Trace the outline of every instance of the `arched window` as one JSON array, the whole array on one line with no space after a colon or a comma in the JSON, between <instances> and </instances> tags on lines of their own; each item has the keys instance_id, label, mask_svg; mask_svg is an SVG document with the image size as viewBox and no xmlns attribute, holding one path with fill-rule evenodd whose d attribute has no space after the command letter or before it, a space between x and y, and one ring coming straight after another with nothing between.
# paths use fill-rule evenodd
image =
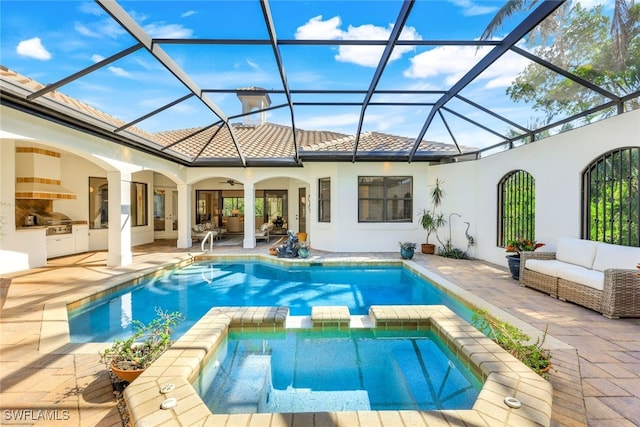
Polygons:
<instances>
[{"instance_id":1,"label":"arched window","mask_svg":"<svg viewBox=\"0 0 640 427\"><path fill-rule=\"evenodd\" d=\"M586 239L628 246L640 247L640 198L639 181L640 159L640 147L627 147L610 151L597 158L583 171L582 206L582 237Z\"/></svg>"},{"instance_id":2,"label":"arched window","mask_svg":"<svg viewBox=\"0 0 640 427\"><path fill-rule=\"evenodd\" d=\"M517 239L522 237L531 240L535 240L535 181L529 173L523 170L515 170L505 175L498 184L498 234L497 245L500 247L505 247L508 241Z\"/></svg>"}]
</instances>

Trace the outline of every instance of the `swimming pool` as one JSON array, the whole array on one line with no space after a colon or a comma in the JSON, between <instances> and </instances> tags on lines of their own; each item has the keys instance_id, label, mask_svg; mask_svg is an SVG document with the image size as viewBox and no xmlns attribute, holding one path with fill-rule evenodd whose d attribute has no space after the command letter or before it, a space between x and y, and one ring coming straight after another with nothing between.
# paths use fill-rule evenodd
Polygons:
<instances>
[{"instance_id":1,"label":"swimming pool","mask_svg":"<svg viewBox=\"0 0 640 427\"><path fill-rule=\"evenodd\" d=\"M175 338L179 337L213 306L288 306L292 316L309 315L313 306L323 305L328 306L339 305L348 306L351 315L366 315L370 306L378 304L391 305L407 304L412 305L445 305L468 322L471 317L471 311L466 305L449 294L401 265L396 264L363 266L306 265L282 265L259 261L234 262L200 261L185 267L174 269L99 299L69 312L69 325L72 342L106 342L132 334L132 319L147 323L155 317L155 306L167 311L179 311L185 315L185 320L175 329Z\"/></svg>"},{"instance_id":2,"label":"swimming pool","mask_svg":"<svg viewBox=\"0 0 640 427\"><path fill-rule=\"evenodd\" d=\"M471 409L483 384L432 331L383 331L361 330L339 331L298 331L262 333L231 332L216 354L207 364L193 385L213 413L235 414L246 413L284 413L342 411Z\"/></svg>"}]
</instances>

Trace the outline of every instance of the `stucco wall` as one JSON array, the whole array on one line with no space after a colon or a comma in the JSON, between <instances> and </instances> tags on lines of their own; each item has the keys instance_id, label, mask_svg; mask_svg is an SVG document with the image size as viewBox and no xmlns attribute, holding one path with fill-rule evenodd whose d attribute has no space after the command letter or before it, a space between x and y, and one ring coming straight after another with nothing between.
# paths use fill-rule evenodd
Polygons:
<instances>
[{"instance_id":1,"label":"stucco wall","mask_svg":"<svg viewBox=\"0 0 640 427\"><path fill-rule=\"evenodd\" d=\"M443 211L448 212L454 211L462 213L465 218L471 218L471 231L477 243L471 250L472 255L498 264L504 264L504 249L496 246L497 226L497 184L506 173L521 168L534 176L536 185L536 241L547 243L546 250L554 250L557 237L564 236L580 237L581 216L581 173L598 156L615 148L640 145L640 110L631 112L541 140L520 148L485 158L478 161L435 166L430 169L430 180L437 176L444 180L447 193L443 203ZM459 222L453 229L454 243L460 247L467 247L462 226Z\"/></svg>"}]
</instances>

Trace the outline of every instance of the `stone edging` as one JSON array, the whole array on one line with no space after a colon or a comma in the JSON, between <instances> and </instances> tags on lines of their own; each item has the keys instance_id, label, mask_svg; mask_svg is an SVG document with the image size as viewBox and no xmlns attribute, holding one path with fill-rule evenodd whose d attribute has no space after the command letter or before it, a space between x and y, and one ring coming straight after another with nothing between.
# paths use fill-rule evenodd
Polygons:
<instances>
[{"instance_id":1,"label":"stone edging","mask_svg":"<svg viewBox=\"0 0 640 427\"><path fill-rule=\"evenodd\" d=\"M127 387L124 394L130 414L131 424L139 426L167 424L180 425L254 425L268 426L282 425L325 425L329 420L333 425L366 426L374 424L392 426L410 423L421 425L446 421L477 426L549 426L551 421L552 389L550 384L450 310L443 306L371 306L369 314L375 327L382 330L397 329L419 329L432 328L459 358L483 376L484 385L472 409L468 410L422 411L371 411L288 414L212 414L191 384L225 338L229 328L248 328L266 331L284 330L288 314L287 307L231 307L213 308L136 380ZM171 409L160 409L161 402L170 397L177 399L177 405ZM515 397L523 406L514 410L505 403L505 397ZM176 387L171 393L163 394L159 390L169 382Z\"/></svg>"}]
</instances>

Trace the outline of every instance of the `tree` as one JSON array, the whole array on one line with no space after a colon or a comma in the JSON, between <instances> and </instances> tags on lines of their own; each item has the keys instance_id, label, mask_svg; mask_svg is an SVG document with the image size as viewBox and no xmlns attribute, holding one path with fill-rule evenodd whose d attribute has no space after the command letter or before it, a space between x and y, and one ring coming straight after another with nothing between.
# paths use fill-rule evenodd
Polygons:
<instances>
[{"instance_id":1,"label":"tree","mask_svg":"<svg viewBox=\"0 0 640 427\"><path fill-rule=\"evenodd\" d=\"M625 95L640 90L640 27L638 18L640 14L640 5L632 6L628 12L629 18L626 22L625 27L629 38L622 63L626 65L621 69L613 64L619 63L615 47L618 41L610 36L611 19L603 14L602 5L588 10L578 4L569 9L558 23L557 31L553 36L553 43L547 46L538 47L532 50L537 56L613 93ZM542 65L531 62L506 91L511 100L531 102L533 108L546 113L547 122L558 114L572 115L602 104L608 100L602 95L563 76ZM639 108L638 99L631 100L631 108Z\"/></svg>"}]
</instances>

